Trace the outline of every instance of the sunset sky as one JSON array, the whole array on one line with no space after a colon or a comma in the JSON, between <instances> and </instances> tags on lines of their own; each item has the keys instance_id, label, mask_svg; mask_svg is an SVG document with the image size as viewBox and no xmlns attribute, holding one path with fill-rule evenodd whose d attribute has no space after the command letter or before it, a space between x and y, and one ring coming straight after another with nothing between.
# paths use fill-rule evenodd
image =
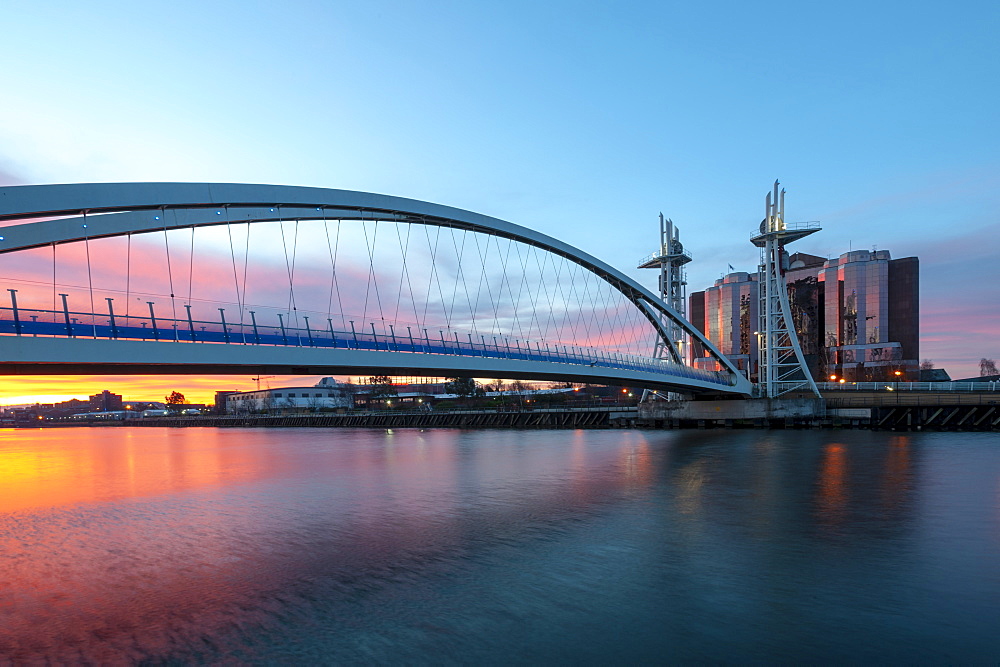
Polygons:
<instances>
[{"instance_id":1,"label":"sunset sky","mask_svg":"<svg viewBox=\"0 0 1000 667\"><path fill-rule=\"evenodd\" d=\"M787 189L788 220L819 220L824 229L794 249L827 257L872 246L921 260L921 355L957 378L977 374L980 357L1000 358L1000 283L995 279L1000 228L1000 133L997 128L1000 5L979 1L940 6L910 2L774 3L374 2L357 3L124 3L7 3L0 55L0 185L100 181L206 181L276 183L380 192L456 206L522 224L573 244L655 288L655 273L633 269L657 244L657 213L673 218L695 260L689 266L689 290L703 289L731 266L753 271L758 252L747 239L763 213L763 196L777 177ZM132 399L157 399L176 389L201 403L217 389L252 389L250 377L177 377L1 378L0 403L17 403L37 397L81 397L106 388ZM21 275L27 262L0 255L0 276ZM275 385L319 378L277 378Z\"/></svg>"}]
</instances>

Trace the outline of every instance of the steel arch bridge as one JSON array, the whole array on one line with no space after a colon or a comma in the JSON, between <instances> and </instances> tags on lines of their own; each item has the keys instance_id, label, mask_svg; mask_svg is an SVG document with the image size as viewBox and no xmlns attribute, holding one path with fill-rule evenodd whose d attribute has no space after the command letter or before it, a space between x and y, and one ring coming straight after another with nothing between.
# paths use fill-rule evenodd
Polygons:
<instances>
[{"instance_id":1,"label":"steel arch bridge","mask_svg":"<svg viewBox=\"0 0 1000 667\"><path fill-rule=\"evenodd\" d=\"M0 187L0 279L9 283L10 304L0 308L0 374L319 374L457 376L587 382L717 394L750 395L751 384L696 328L636 281L587 253L532 229L461 209L404 198L362 192L294 186L188 183L116 183ZM325 230L333 272L327 308L300 309L295 292L318 292L318 280L296 278L297 253L316 250L321 240L299 250L300 222ZM227 266L231 254L236 301L206 320L203 306L222 302L193 298L194 273ZM334 220L339 253L342 223L361 224L368 264L345 281L330 236ZM133 239L163 238L169 286L159 291L131 290L141 273L155 273L148 255L135 254ZM685 365L667 331L674 322L712 355L720 371L709 371ZM400 271L396 316L408 282L414 315L411 325L385 315L378 278L387 292L387 268ZM275 288L287 275L289 295L282 307L253 305L248 294L251 279ZM229 256L223 250L196 262L195 231L211 228L228 232ZM412 287L418 261L409 253L412 230L420 228L428 241L423 271L430 276L425 294ZM359 298L363 271L368 271L364 303L366 315L348 322L345 307L333 308L334 292ZM270 257L259 264L250 261L251 229L271 224ZM127 253L124 285L95 287L93 275ZM379 224L395 229L401 252L389 261L377 260ZM76 284L57 282L57 247L75 257ZM473 307L469 262L477 256L466 250L466 235L472 233L482 268ZM656 337L666 342L673 361L651 357ZM442 229L451 234L455 254L444 260ZM99 258L95 247L103 239L120 243ZM464 285L470 311L461 313L455 304ZM89 308L69 308L69 291L77 290L76 302L89 300ZM450 311L442 276L448 271L453 289ZM189 261L186 298L181 289L184 257ZM138 315L131 311L133 297L149 306ZM378 299L379 317L367 317L369 302ZM126 312L115 312L113 301L125 294ZM217 277L196 282L199 288L224 281ZM487 259L503 266L503 273L491 273ZM595 306L589 314L580 305L589 297ZM635 351L643 335L649 352ZM190 252L185 239L180 230L190 230ZM247 254L236 257L244 237ZM51 281L44 277L51 253ZM133 261L144 267L133 276ZM225 246L219 231L216 250ZM431 293L436 279L440 299ZM169 300L170 315L161 312Z\"/></svg>"}]
</instances>

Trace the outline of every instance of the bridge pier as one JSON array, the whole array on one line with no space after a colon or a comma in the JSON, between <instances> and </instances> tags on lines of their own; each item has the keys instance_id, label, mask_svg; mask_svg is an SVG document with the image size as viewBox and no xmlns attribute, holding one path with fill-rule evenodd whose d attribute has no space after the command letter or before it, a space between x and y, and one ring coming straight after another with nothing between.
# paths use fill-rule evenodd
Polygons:
<instances>
[{"instance_id":1,"label":"bridge pier","mask_svg":"<svg viewBox=\"0 0 1000 667\"><path fill-rule=\"evenodd\" d=\"M647 401L639 405L639 418L644 420L667 421L709 421L732 425L734 421L771 422L778 420L811 420L824 418L827 414L825 400L820 398L765 398L763 399L731 400Z\"/></svg>"}]
</instances>

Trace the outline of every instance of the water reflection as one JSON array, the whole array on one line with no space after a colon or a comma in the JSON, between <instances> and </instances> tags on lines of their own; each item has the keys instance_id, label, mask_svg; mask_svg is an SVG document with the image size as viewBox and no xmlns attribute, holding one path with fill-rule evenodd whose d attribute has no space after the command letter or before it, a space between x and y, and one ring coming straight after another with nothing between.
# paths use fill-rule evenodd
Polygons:
<instances>
[{"instance_id":1,"label":"water reflection","mask_svg":"<svg viewBox=\"0 0 1000 667\"><path fill-rule=\"evenodd\" d=\"M0 661L106 662L167 661L304 662L593 662L732 659L747 654L771 660L885 656L871 647L892 645L898 658L926 658L944 649L916 648L933 636L944 647L960 633L966 656L987 655L990 643L978 635L993 613L977 607L944 641L934 615L944 592L926 586L942 576L924 564L941 559L958 533L979 556L996 549L997 531L967 535L967 505L921 512L921 467L931 466L934 494L966 473L955 461L921 454L938 446L933 434L897 436L867 433L566 431L101 429L3 431L0 451ZM953 570L966 562L962 553L945 553ZM981 591L1000 593L1000 582L979 580Z\"/></svg>"},{"instance_id":2,"label":"water reflection","mask_svg":"<svg viewBox=\"0 0 1000 667\"><path fill-rule=\"evenodd\" d=\"M845 445L838 443L830 443L825 446L823 451L817 501L821 523L827 526L836 526L844 521L848 498L847 479L847 451Z\"/></svg>"}]
</instances>

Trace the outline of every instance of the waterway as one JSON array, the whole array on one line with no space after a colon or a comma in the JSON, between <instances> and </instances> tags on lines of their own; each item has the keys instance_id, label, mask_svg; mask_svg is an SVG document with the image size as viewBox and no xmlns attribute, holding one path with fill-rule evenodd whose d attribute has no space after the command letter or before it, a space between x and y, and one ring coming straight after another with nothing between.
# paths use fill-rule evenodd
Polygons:
<instances>
[{"instance_id":1,"label":"waterway","mask_svg":"<svg viewBox=\"0 0 1000 667\"><path fill-rule=\"evenodd\" d=\"M0 431L0 663L69 663L584 664L892 662L917 664L996 663L1000 660L1000 435L988 433L893 433L858 431L484 431L434 430L72 428Z\"/></svg>"}]
</instances>

